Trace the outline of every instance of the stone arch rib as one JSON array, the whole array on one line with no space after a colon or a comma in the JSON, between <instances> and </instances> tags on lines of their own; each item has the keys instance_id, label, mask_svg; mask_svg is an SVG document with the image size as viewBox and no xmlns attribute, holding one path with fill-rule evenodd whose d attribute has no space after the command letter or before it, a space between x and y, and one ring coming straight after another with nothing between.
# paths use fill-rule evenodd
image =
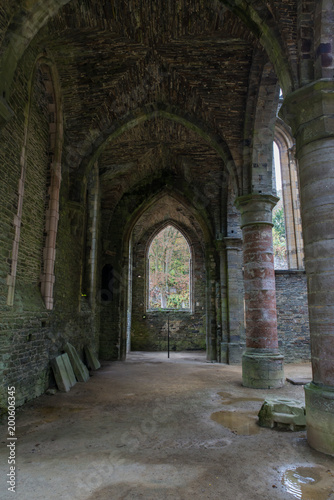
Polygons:
<instances>
[{"instance_id":1,"label":"stone arch rib","mask_svg":"<svg viewBox=\"0 0 334 500\"><path fill-rule=\"evenodd\" d=\"M148 239L146 243L145 250L145 259L147 263L146 270L145 282L146 302L146 309L149 309L149 305L150 301L149 297L150 291L150 273L148 261L149 254L150 248L155 238L165 229L170 226L176 229L182 236L186 242L188 247L190 256L189 269L189 310L193 309L192 299L193 297L193 292L192 288L193 280L192 276L193 272L193 262L194 258L193 251L192 247L193 245L185 229L179 224L174 220L170 218L170 219L163 221L157 225L152 233Z\"/></svg>"},{"instance_id":2,"label":"stone arch rib","mask_svg":"<svg viewBox=\"0 0 334 500\"><path fill-rule=\"evenodd\" d=\"M57 91L54 81L56 77L54 70L47 61L41 60L40 65L47 94L49 103L49 145L50 143L49 156L50 161L49 170L49 182L47 188L48 205L46 209L45 218L45 237L43 249L41 280L41 292L46 308L53 309L53 287L55 279L54 270L56 251L56 243L59 215L59 200L61 180L61 163L62 141L62 129L61 108Z\"/></svg>"},{"instance_id":3,"label":"stone arch rib","mask_svg":"<svg viewBox=\"0 0 334 500\"><path fill-rule=\"evenodd\" d=\"M190 114L182 111L176 107L162 103L152 103L125 116L103 132L100 136L94 143L87 146L87 150L92 154L86 154L82 163L79 171L74 179L80 189L82 182L82 178L87 177L94 163L99 157L107 145L128 130L135 127L144 121L160 117L179 123L196 133L208 144L215 150L222 159L231 178L236 193L240 193L241 188L241 184L233 158L225 141L217 134L213 132L203 123ZM81 196L84 196L82 191Z\"/></svg>"},{"instance_id":4,"label":"stone arch rib","mask_svg":"<svg viewBox=\"0 0 334 500\"><path fill-rule=\"evenodd\" d=\"M41 57L35 63L29 83L29 94L30 98L27 104L27 109L21 158L21 174L18 186L18 201L17 212L14 218L14 237L12 251L11 268L7 278L8 291L7 300L7 305L13 306L16 279L23 208L23 203L27 164L27 145L29 138L30 115L32 96L31 90L36 72L38 68L42 71L45 88L49 103L49 139L50 145L49 156L50 160L49 169L49 179L47 190L48 203L45 213L45 239L44 239L40 281L41 285L41 293L47 309L53 309L53 294L55 251L59 210L59 196L61 176L62 128L62 119L61 106L57 91L57 76L51 60Z\"/></svg>"}]
</instances>

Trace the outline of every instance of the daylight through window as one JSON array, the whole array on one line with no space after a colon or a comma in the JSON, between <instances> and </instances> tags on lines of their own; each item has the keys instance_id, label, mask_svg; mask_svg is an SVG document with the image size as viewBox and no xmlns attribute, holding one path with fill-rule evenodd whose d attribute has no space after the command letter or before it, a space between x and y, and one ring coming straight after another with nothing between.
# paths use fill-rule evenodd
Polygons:
<instances>
[{"instance_id":1,"label":"daylight through window","mask_svg":"<svg viewBox=\"0 0 334 500\"><path fill-rule=\"evenodd\" d=\"M280 153L277 145L274 141L273 145L274 151L274 163L277 195L280 199L279 201L273 210L273 238L274 260L275 269L288 269L287 257L286 236L285 225L284 208L282 188L281 172Z\"/></svg>"},{"instance_id":2,"label":"daylight through window","mask_svg":"<svg viewBox=\"0 0 334 500\"><path fill-rule=\"evenodd\" d=\"M173 309L177 310L190 309L190 260L191 258L189 246L183 235L173 226L169 225L161 231L158 234L151 243L149 251L149 296L148 305L149 309Z\"/></svg>"}]
</instances>

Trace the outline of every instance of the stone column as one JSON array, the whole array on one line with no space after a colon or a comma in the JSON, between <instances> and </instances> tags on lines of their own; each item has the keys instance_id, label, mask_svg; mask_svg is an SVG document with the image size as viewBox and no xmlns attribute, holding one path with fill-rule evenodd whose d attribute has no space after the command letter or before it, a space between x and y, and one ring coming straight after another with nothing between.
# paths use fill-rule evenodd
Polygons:
<instances>
[{"instance_id":1,"label":"stone column","mask_svg":"<svg viewBox=\"0 0 334 500\"><path fill-rule=\"evenodd\" d=\"M90 175L88 190L88 230L87 249L89 252L88 262L89 272L87 287L87 291L89 295L89 301L92 309L94 312L96 307L97 287L97 269L98 253L99 231L100 203L100 193L99 170L97 162L96 162Z\"/></svg>"},{"instance_id":2,"label":"stone column","mask_svg":"<svg viewBox=\"0 0 334 500\"><path fill-rule=\"evenodd\" d=\"M306 404L307 437L310 445L320 451L334 455L334 86L333 81L319 80L292 93L284 101L281 116L291 127L296 140L296 154L298 162L300 180L302 225L304 238L305 268L307 276L313 381L305 387Z\"/></svg>"},{"instance_id":3,"label":"stone column","mask_svg":"<svg viewBox=\"0 0 334 500\"><path fill-rule=\"evenodd\" d=\"M216 265L217 265L213 251L209 251L207 257L207 280L206 303L206 319L207 341L207 361L217 361L217 325L216 321L217 317L216 312L216 293L217 273Z\"/></svg>"},{"instance_id":4,"label":"stone column","mask_svg":"<svg viewBox=\"0 0 334 500\"><path fill-rule=\"evenodd\" d=\"M284 386L283 357L278 350L276 303L275 280L272 235L272 210L278 200L276 196L261 194L251 194L237 198L236 205L241 213L241 224L243 235L244 280L245 294L246 334L246 350L243 355L242 363L243 379L243 386L257 388L276 388Z\"/></svg>"},{"instance_id":5,"label":"stone column","mask_svg":"<svg viewBox=\"0 0 334 500\"><path fill-rule=\"evenodd\" d=\"M242 270L242 242L241 238L231 237L224 238L226 255L227 275L227 298L228 320L228 340L226 346L226 360L228 364L240 364L242 359L242 354L245 348L244 329L243 277Z\"/></svg>"}]
</instances>

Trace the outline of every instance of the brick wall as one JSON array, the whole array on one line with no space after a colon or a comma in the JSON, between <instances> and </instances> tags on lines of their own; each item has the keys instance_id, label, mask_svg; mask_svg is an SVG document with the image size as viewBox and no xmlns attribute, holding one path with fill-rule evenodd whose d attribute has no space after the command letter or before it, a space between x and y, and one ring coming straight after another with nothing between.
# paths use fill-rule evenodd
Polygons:
<instances>
[{"instance_id":1,"label":"brick wall","mask_svg":"<svg viewBox=\"0 0 334 500\"><path fill-rule=\"evenodd\" d=\"M304 271L281 271L275 271L276 281L276 291L277 311L278 329L279 349L285 357L285 362L293 362L310 359L310 339L308 315L306 275Z\"/></svg>"},{"instance_id":2,"label":"brick wall","mask_svg":"<svg viewBox=\"0 0 334 500\"><path fill-rule=\"evenodd\" d=\"M192 349L205 349L206 345L205 318L205 271L203 257L199 253L194 256L193 283L193 311L158 311L146 310L147 280L145 269L147 262L145 252L145 245L137 245L134 259L136 266L133 272L133 292L131 334L131 350L163 351L167 349L168 316L169 318L170 342L170 348L177 351Z\"/></svg>"},{"instance_id":3,"label":"brick wall","mask_svg":"<svg viewBox=\"0 0 334 500\"><path fill-rule=\"evenodd\" d=\"M177 351L189 349L206 349L206 292L207 282L206 278L204 250L198 238L200 229L196 222L193 227L185 225L187 220L180 215L179 206L174 200L166 197L160 200L155 207L148 210L136 224L133 234L133 248L132 297L131 349L152 351L167 350L167 325L169 316L170 348ZM191 287L192 304L191 311L153 311L148 309L148 263L147 258L148 246L154 236L169 223L163 221L166 214L173 220L177 222L187 236L191 249L192 268Z\"/></svg>"},{"instance_id":4,"label":"brick wall","mask_svg":"<svg viewBox=\"0 0 334 500\"><path fill-rule=\"evenodd\" d=\"M61 188L61 210L56 245L54 308L51 312L46 309L41 294L39 283L41 273L49 160L48 156L49 124L47 109L47 97L38 73L34 77L33 94L29 96L29 80L37 55L32 46L21 63L18 69L10 104L16 114L2 131L0 146L1 181L0 186L1 217L0 246L1 257L0 262L0 305L1 309L0 330L0 410L6 407L6 396L7 386L16 386L16 401L18 406L43 393L53 381L49 360L63 352L64 344L68 341L74 345L82 358L84 344L97 349L99 314L93 314L88 304L81 299L81 279L83 263L83 226L85 207L68 202L68 188L65 171ZM7 305L7 276L11 271L14 230L14 219L17 213L18 201L18 186L21 173L25 120L30 96L31 101L28 131L28 146L25 151L27 163L23 200L22 223L19 243L17 272L13 306Z\"/></svg>"}]
</instances>

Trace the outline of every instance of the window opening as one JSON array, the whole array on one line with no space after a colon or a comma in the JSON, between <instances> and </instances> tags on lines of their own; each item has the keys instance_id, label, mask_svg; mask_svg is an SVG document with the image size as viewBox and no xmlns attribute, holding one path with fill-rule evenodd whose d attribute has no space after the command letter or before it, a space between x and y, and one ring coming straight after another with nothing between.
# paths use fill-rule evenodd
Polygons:
<instances>
[{"instance_id":1,"label":"window opening","mask_svg":"<svg viewBox=\"0 0 334 500\"><path fill-rule=\"evenodd\" d=\"M155 309L190 310L190 278L191 256L189 246L183 235L173 226L169 225L158 233L151 243L149 250L149 292L148 309Z\"/></svg>"},{"instance_id":2,"label":"window opening","mask_svg":"<svg viewBox=\"0 0 334 500\"><path fill-rule=\"evenodd\" d=\"M284 207L282 189L281 170L280 153L277 145L274 141L273 146L274 165L275 169L276 189L277 195L280 199L276 206L274 207L272 215L273 230L274 265L275 269L288 269L287 254L286 239L285 222Z\"/></svg>"}]
</instances>

